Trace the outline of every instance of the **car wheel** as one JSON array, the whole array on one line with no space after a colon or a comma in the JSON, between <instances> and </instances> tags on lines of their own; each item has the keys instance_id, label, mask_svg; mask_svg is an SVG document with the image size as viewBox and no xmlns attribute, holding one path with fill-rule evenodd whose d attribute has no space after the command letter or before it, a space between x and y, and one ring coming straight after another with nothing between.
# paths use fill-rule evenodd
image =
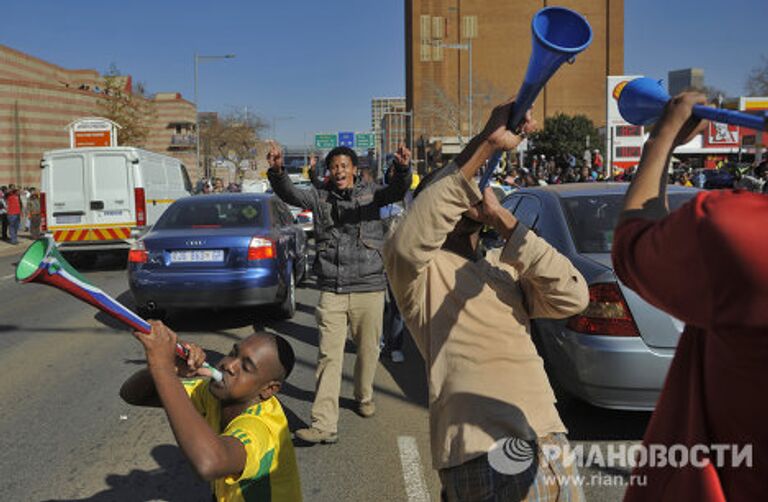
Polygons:
<instances>
[{"instance_id":1,"label":"car wheel","mask_svg":"<svg viewBox=\"0 0 768 502\"><path fill-rule=\"evenodd\" d=\"M289 319L294 316L296 308L296 290L295 275L292 267L288 271L289 275L286 287L286 293L285 297L281 303L277 305L276 312L277 317L281 319Z\"/></svg>"}]
</instances>

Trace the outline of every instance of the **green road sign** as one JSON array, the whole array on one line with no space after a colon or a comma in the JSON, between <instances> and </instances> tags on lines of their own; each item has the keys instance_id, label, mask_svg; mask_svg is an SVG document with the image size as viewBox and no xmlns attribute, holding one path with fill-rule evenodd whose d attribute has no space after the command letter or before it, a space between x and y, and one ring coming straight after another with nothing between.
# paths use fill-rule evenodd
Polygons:
<instances>
[{"instance_id":1,"label":"green road sign","mask_svg":"<svg viewBox=\"0 0 768 502\"><path fill-rule=\"evenodd\" d=\"M376 144L376 139L374 133L357 133L355 136L355 147L358 149L366 149L375 148Z\"/></svg>"},{"instance_id":2,"label":"green road sign","mask_svg":"<svg viewBox=\"0 0 768 502\"><path fill-rule=\"evenodd\" d=\"M337 146L337 134L315 134L315 147L319 149L331 149Z\"/></svg>"}]
</instances>

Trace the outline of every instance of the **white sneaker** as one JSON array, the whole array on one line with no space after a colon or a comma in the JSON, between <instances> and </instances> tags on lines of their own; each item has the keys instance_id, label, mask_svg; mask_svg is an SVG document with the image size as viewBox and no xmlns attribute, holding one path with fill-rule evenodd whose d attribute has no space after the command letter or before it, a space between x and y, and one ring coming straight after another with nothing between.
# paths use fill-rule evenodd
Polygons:
<instances>
[{"instance_id":1,"label":"white sneaker","mask_svg":"<svg viewBox=\"0 0 768 502\"><path fill-rule=\"evenodd\" d=\"M399 350L395 350L391 352L391 358L392 362L397 363L401 363L405 360L403 352Z\"/></svg>"}]
</instances>

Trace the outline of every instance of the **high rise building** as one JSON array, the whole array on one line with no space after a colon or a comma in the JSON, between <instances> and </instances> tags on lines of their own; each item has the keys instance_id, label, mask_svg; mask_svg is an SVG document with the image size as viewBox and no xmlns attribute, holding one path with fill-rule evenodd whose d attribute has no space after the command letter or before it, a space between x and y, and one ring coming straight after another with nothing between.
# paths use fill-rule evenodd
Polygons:
<instances>
[{"instance_id":1,"label":"high rise building","mask_svg":"<svg viewBox=\"0 0 768 502\"><path fill-rule=\"evenodd\" d=\"M404 118L404 114L407 112L406 107L406 99L403 97L378 97L371 100L371 129L377 139L377 153L383 151L385 154L390 152L383 146L382 141L386 142L386 138L382 139L386 133L382 129L395 122L400 123Z\"/></svg>"},{"instance_id":2,"label":"high rise building","mask_svg":"<svg viewBox=\"0 0 768 502\"><path fill-rule=\"evenodd\" d=\"M504 2L481 0L406 0L406 109L414 111L415 138L466 138L478 132L487 118L492 107L518 91L526 72L531 52L531 20L535 13L548 5L548 1L510 0ZM606 76L623 74L624 42L624 0L574 0L565 3L586 17L594 31L591 46L577 56L575 64L564 64L551 79L539 95L534 106L534 117L541 123L544 118L558 113L586 115L599 127L605 124L606 108Z\"/></svg>"},{"instance_id":3,"label":"high rise building","mask_svg":"<svg viewBox=\"0 0 768 502\"><path fill-rule=\"evenodd\" d=\"M668 72L668 91L670 95L674 96L686 90L694 88L701 89L704 87L704 70L699 68L687 68Z\"/></svg>"}]
</instances>

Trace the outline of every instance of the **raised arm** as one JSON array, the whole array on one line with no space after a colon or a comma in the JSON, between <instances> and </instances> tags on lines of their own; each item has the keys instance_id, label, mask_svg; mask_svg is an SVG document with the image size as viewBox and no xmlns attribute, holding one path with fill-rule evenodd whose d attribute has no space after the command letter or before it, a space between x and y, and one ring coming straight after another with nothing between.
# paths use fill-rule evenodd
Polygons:
<instances>
[{"instance_id":1,"label":"raised arm","mask_svg":"<svg viewBox=\"0 0 768 502\"><path fill-rule=\"evenodd\" d=\"M670 100L661 119L655 126L644 146L637 172L628 190L620 220L636 217L654 220L662 218L668 214L668 204L666 195L667 177L667 167L674 148L687 142L705 128L707 123L692 116L693 105L705 103L705 96L698 93L684 93Z\"/></svg>"},{"instance_id":2,"label":"raised arm","mask_svg":"<svg viewBox=\"0 0 768 502\"><path fill-rule=\"evenodd\" d=\"M404 314L409 315L408 309L413 308L423 296L423 274L436 252L440 248L463 214L481 200L481 193L472 179L496 149L513 149L520 143L521 139L506 129L506 124L513 102L508 102L494 109L484 130L469 143L453 163L443 168L437 176L443 176L414 200L405 217L385 245L385 264L388 276L399 305ZM524 129L527 133L535 127L529 115ZM515 222L507 219L504 224L513 227Z\"/></svg>"},{"instance_id":3,"label":"raised arm","mask_svg":"<svg viewBox=\"0 0 768 502\"><path fill-rule=\"evenodd\" d=\"M298 189L294 186L284 168L284 161L282 149L273 141L269 141L269 151L267 155L267 159L269 164L268 177L271 186L275 193L281 199L288 204L306 209L310 209L314 210L317 202L317 194L314 188L307 190Z\"/></svg>"},{"instance_id":4,"label":"raised arm","mask_svg":"<svg viewBox=\"0 0 768 502\"><path fill-rule=\"evenodd\" d=\"M153 378L148 368L143 368L132 375L121 385L120 396L126 403L136 406L162 407ZM187 378L199 376L205 377L210 376L209 371L202 367L206 357L205 353L199 345L178 340L188 351L188 357L185 361L177 357L174 360L176 375L182 378Z\"/></svg>"},{"instance_id":5,"label":"raised arm","mask_svg":"<svg viewBox=\"0 0 768 502\"><path fill-rule=\"evenodd\" d=\"M523 225L506 209L500 205L492 189L488 186L484 192L483 203L470 209L468 216L493 228L506 241L499 260L516 268L520 285L524 292L530 318L564 318L580 313L586 308L588 301L588 290L585 279L569 260L543 239Z\"/></svg>"},{"instance_id":6,"label":"raised arm","mask_svg":"<svg viewBox=\"0 0 768 502\"><path fill-rule=\"evenodd\" d=\"M311 183L316 189L320 189L324 187L324 182L318 171L317 166L317 157L314 153L310 157L310 163L308 171L309 176Z\"/></svg>"},{"instance_id":7,"label":"raised arm","mask_svg":"<svg viewBox=\"0 0 768 502\"><path fill-rule=\"evenodd\" d=\"M395 160L394 165L394 175L387 185L377 190L374 195L374 199L379 207L394 203L403 199L411 184L412 178L412 174L410 170L411 151L402 142L394 156Z\"/></svg>"},{"instance_id":8,"label":"raised arm","mask_svg":"<svg viewBox=\"0 0 768 502\"><path fill-rule=\"evenodd\" d=\"M706 211L699 196L668 216L665 188L668 159L674 148L693 134L697 134L705 125L691 115L693 105L704 102L703 94L685 93L672 99L645 145L637 173L628 191L623 211L615 231L612 253L614 268L619 278L647 301L688 323L706 327L710 321L705 302L690 301L712 292L711 273L706 267L698 236L706 232Z\"/></svg>"},{"instance_id":9,"label":"raised arm","mask_svg":"<svg viewBox=\"0 0 768 502\"><path fill-rule=\"evenodd\" d=\"M246 453L243 445L235 438L216 434L201 415L195 408L176 373L175 360L176 334L159 322L153 321L151 334L135 332L134 336L142 343L146 352L149 374L153 380L156 393L165 410L175 437L180 447L197 472L203 479L212 480L230 475L237 476L243 471L246 459ZM132 382L131 387L141 382L146 377L142 376Z\"/></svg>"}]
</instances>

